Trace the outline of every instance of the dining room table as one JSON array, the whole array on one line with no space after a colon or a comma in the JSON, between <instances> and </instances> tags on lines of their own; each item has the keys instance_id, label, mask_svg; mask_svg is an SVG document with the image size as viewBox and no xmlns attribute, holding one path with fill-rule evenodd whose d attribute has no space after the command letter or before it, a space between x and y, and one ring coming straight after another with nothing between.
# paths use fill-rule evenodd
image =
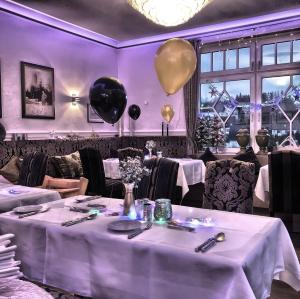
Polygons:
<instances>
[{"instance_id":1,"label":"dining room table","mask_svg":"<svg viewBox=\"0 0 300 299\"><path fill-rule=\"evenodd\" d=\"M78 199L87 199L83 196L47 203L49 209L45 212L20 219L14 212L8 212L0 215L0 233L14 233L17 247L17 257L22 263L22 271L26 278L76 294L93 298L121 299L193 299L197 298L222 299L265 299L270 295L272 280L277 279L284 281L298 291L300 290L300 269L299 262L289 235L282 221L275 218L179 206L173 206L173 220L192 226L194 230L170 229L164 221L153 222L152 227L132 239L128 239L127 233L112 231L108 229L114 221L128 219L118 215L122 210L122 200L102 197L83 203L77 203ZM67 221L73 221L86 215L72 209L76 205L81 207L88 204L107 206L104 210L92 219L69 226L62 226ZM217 244L205 253L195 252L195 248L208 239L220 232L225 233L225 240Z\"/></svg>"},{"instance_id":2,"label":"dining room table","mask_svg":"<svg viewBox=\"0 0 300 299\"><path fill-rule=\"evenodd\" d=\"M205 165L203 161L199 159L185 158L167 158L179 164L177 179L176 185L182 187L182 198L188 193L189 189L189 185L192 185L205 182L205 173L206 169ZM108 178L116 179L120 179L121 177L119 166L119 158L108 158L103 161L105 176Z\"/></svg>"},{"instance_id":3,"label":"dining room table","mask_svg":"<svg viewBox=\"0 0 300 299\"><path fill-rule=\"evenodd\" d=\"M60 195L57 191L53 190L39 188L35 187L31 187L16 185L9 183L0 183L0 213L6 212L20 206L33 205L41 204L53 201L56 201L61 199Z\"/></svg>"}]
</instances>

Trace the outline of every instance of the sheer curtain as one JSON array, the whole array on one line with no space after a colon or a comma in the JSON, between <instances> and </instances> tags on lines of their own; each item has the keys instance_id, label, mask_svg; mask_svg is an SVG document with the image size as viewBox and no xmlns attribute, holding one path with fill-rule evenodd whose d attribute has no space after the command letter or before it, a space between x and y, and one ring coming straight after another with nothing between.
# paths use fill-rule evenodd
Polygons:
<instances>
[{"instance_id":1,"label":"sheer curtain","mask_svg":"<svg viewBox=\"0 0 300 299\"><path fill-rule=\"evenodd\" d=\"M194 154L197 147L196 146L194 140L194 135L196 127L196 122L198 109L199 91L199 64L197 61L197 66L194 74L187 84L183 87L184 95L185 119L186 123L187 141L188 141L187 148L187 154ZM199 48L200 40L190 40L190 42L194 48L196 52L198 59L199 55Z\"/></svg>"}]
</instances>

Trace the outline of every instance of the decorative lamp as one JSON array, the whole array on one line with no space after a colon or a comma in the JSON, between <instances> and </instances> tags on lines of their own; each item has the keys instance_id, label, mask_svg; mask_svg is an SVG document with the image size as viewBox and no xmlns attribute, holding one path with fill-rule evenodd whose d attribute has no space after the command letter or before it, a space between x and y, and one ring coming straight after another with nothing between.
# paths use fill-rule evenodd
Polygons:
<instances>
[{"instance_id":1,"label":"decorative lamp","mask_svg":"<svg viewBox=\"0 0 300 299\"><path fill-rule=\"evenodd\" d=\"M77 105L78 102L80 102L80 97L75 94L72 94L71 99L72 105L75 105L73 106Z\"/></svg>"},{"instance_id":2,"label":"decorative lamp","mask_svg":"<svg viewBox=\"0 0 300 299\"><path fill-rule=\"evenodd\" d=\"M213 0L128 0L128 2L131 6L153 22L157 24L162 25L167 27L176 26L185 23L206 6L206 5Z\"/></svg>"}]
</instances>

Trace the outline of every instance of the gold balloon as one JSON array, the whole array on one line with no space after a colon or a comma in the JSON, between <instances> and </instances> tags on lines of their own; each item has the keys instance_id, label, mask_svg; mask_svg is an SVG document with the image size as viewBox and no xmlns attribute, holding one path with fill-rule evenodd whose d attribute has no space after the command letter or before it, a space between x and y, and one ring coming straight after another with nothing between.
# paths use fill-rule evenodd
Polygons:
<instances>
[{"instance_id":1,"label":"gold balloon","mask_svg":"<svg viewBox=\"0 0 300 299\"><path fill-rule=\"evenodd\" d=\"M192 76L196 68L197 62L197 58L195 50L189 42L185 40L177 38L169 40L159 47L156 54L155 61L155 69L159 80L162 87L168 96L175 93L187 83Z\"/></svg>"},{"instance_id":2,"label":"gold balloon","mask_svg":"<svg viewBox=\"0 0 300 299\"><path fill-rule=\"evenodd\" d=\"M172 105L168 104L166 104L162 107L161 112L161 114L165 121L169 123L170 123L173 118L175 113L173 109Z\"/></svg>"}]
</instances>

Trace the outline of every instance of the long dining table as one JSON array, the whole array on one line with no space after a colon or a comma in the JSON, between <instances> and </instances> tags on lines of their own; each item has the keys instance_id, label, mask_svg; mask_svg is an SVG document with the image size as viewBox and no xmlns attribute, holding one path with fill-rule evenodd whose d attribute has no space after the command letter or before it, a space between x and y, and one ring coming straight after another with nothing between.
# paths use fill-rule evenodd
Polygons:
<instances>
[{"instance_id":1,"label":"long dining table","mask_svg":"<svg viewBox=\"0 0 300 299\"><path fill-rule=\"evenodd\" d=\"M81 217L82 213L71 211L69 207L75 205L75 200L83 197L77 197L57 201L48 204L50 208L47 212L20 219L12 212L0 214L0 233L14 233L17 247L17 257L22 263L22 271L27 278L77 294L94 298L104 299L193 299L197 298L222 299L264 299L269 297L273 278L283 280L297 290L300 290L300 269L298 260L289 235L282 221L277 218L266 217L178 206L173 206L173 218L179 222L192 217L210 219L209 226L199 225L194 232L169 229L164 222L155 223L151 228L129 241L126 234L110 232L107 228L109 223L120 218L111 213L121 211L121 200L106 198L95 199L88 202L107 205L107 211L98 215L96 219L84 222L69 227L61 226L63 222ZM205 253L195 253L194 248L218 232L225 232L225 241L218 244Z\"/></svg>"}]
</instances>

